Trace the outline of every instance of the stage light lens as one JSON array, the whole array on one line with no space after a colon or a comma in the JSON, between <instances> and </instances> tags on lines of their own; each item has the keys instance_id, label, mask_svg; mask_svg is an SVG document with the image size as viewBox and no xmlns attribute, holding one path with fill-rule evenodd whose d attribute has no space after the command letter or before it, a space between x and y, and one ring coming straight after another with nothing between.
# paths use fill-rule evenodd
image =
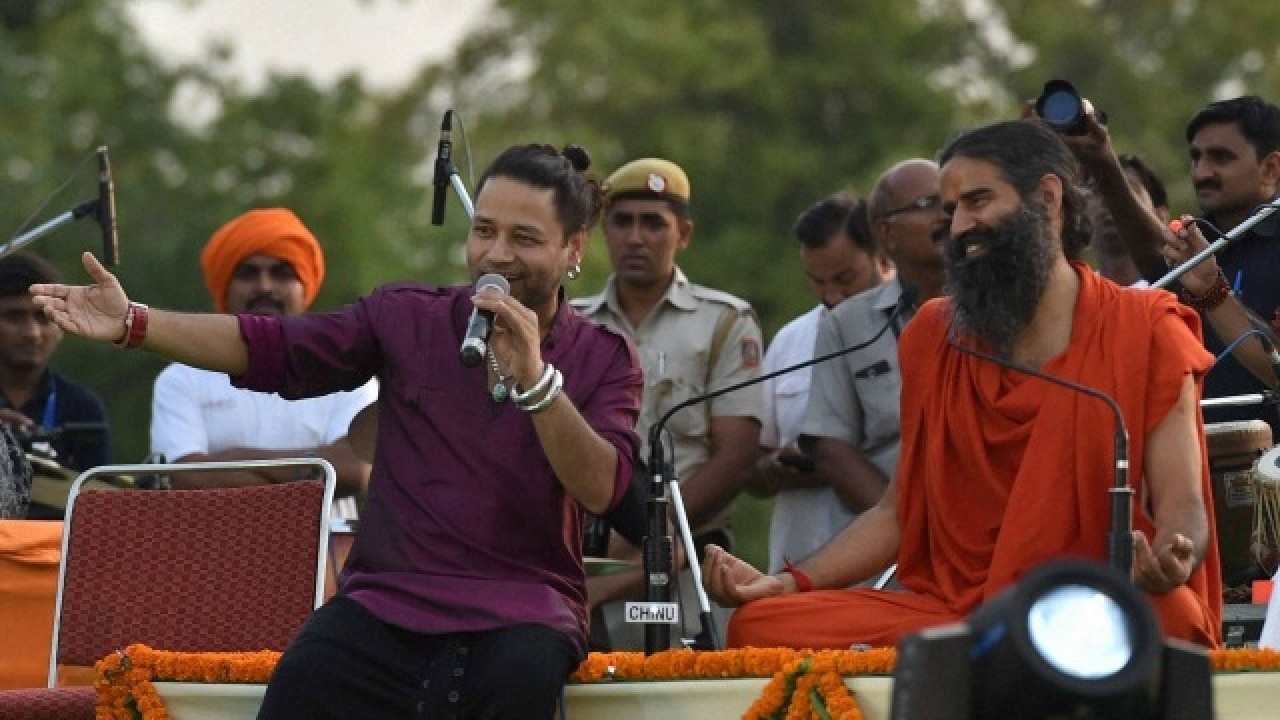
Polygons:
<instances>
[{"instance_id":1,"label":"stage light lens","mask_svg":"<svg viewBox=\"0 0 1280 720\"><path fill-rule=\"evenodd\" d=\"M1028 614L1028 632L1032 644L1045 660L1056 669L1070 676L1085 679L1105 678L1119 672L1130 660L1134 651L1134 642L1125 613L1113 598L1091 587L1080 585L1066 585L1046 592L1033 603Z\"/></svg>"}]
</instances>

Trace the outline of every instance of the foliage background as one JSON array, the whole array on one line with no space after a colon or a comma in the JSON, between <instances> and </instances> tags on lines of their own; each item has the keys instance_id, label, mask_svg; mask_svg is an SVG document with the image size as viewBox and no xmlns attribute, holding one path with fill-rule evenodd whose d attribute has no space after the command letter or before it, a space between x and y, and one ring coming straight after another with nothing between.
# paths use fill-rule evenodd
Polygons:
<instances>
[{"instance_id":1,"label":"foliage background","mask_svg":"<svg viewBox=\"0 0 1280 720\"><path fill-rule=\"evenodd\" d=\"M466 38L446 61L422 67L405 87L376 92L355 75L322 87L301 76L273 75L262 89L250 91L231 79L226 48L189 65L168 67L143 44L120 0L47 0L0 4L0 234L8 238L96 194L91 154L99 144L111 147L123 258L116 272L135 297L165 307L195 310L210 308L198 266L199 249L218 225L254 205L293 207L324 242L330 271L316 308L333 307L390 280L466 281L459 248L467 228L455 201L443 228L429 225L429 183L439 119L447 107L459 111L470 147L454 150L467 180L498 150L517 141L574 142L590 149L601 176L634 156L661 155L681 163L692 179L697 231L681 264L694 280L744 296L755 305L768 335L811 305L788 229L797 214L811 202L840 187L865 192L883 168L904 156L931 156L950 135L968 126L1013 115L1051 77L1069 78L1107 114L1117 148L1143 156L1166 179L1175 211L1194 210L1185 174L1183 126L1195 109L1212 100L1247 93L1271 95L1280 84L1280 4L1238 0L1066 0L1052 4L1027 0L635 0L625 3L495 0L486 24ZM145 456L151 382L162 361L68 338L57 359L57 366L101 391L111 411L120 462ZM76 256L99 245L95 226L76 223L30 248L54 260L70 280L84 278ZM737 526L749 559L762 560L768 503L741 501ZM607 272L607 259L597 239L577 291L594 292Z\"/></svg>"}]
</instances>

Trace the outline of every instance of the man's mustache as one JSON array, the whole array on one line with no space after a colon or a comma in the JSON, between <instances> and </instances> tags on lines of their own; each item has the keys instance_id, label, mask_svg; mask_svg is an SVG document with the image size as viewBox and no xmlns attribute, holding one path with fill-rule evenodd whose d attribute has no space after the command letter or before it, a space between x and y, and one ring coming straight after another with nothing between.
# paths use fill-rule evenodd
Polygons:
<instances>
[{"instance_id":1,"label":"man's mustache","mask_svg":"<svg viewBox=\"0 0 1280 720\"><path fill-rule=\"evenodd\" d=\"M273 310L282 314L285 308L283 303L274 297L266 295L261 295L250 299L246 305L246 310L253 312L264 310Z\"/></svg>"},{"instance_id":2,"label":"man's mustache","mask_svg":"<svg viewBox=\"0 0 1280 720\"><path fill-rule=\"evenodd\" d=\"M1194 187L1196 190L1207 189L1220 190L1222 187L1220 180L1210 178L1194 182Z\"/></svg>"}]
</instances>

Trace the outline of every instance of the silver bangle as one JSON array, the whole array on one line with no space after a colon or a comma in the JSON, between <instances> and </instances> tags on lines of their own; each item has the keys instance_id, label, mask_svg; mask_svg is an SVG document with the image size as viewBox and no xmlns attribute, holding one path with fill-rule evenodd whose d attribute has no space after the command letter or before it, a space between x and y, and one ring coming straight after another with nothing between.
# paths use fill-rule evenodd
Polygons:
<instances>
[{"instance_id":1,"label":"silver bangle","mask_svg":"<svg viewBox=\"0 0 1280 720\"><path fill-rule=\"evenodd\" d=\"M517 403L518 407L528 413L535 414L547 409L561 392L563 385L563 377L559 370L555 370L551 383L545 394L536 404L530 405L521 403Z\"/></svg>"},{"instance_id":2,"label":"silver bangle","mask_svg":"<svg viewBox=\"0 0 1280 720\"><path fill-rule=\"evenodd\" d=\"M542 394L556 371L554 367L549 363L544 363L544 370L537 382L526 392L520 392L519 389L513 386L512 391L512 399L518 404L525 404L530 402L536 397Z\"/></svg>"}]
</instances>

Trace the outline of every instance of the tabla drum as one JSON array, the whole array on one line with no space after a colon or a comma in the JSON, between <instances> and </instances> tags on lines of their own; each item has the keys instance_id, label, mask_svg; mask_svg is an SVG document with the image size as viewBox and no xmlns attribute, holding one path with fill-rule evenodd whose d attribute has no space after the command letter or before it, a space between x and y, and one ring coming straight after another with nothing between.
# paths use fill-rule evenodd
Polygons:
<instances>
[{"instance_id":1,"label":"tabla drum","mask_svg":"<svg viewBox=\"0 0 1280 720\"><path fill-rule=\"evenodd\" d=\"M1255 558L1265 573L1269 576L1275 573L1280 562L1280 445L1269 450L1257 461L1257 487L1255 512L1253 549Z\"/></svg>"},{"instance_id":2,"label":"tabla drum","mask_svg":"<svg viewBox=\"0 0 1280 720\"><path fill-rule=\"evenodd\" d=\"M1211 476L1216 525L1224 586L1228 587L1250 581L1256 573L1256 562L1252 548L1257 490L1256 463L1263 454L1273 446L1270 425L1260 420L1206 424L1206 438Z\"/></svg>"}]
</instances>

